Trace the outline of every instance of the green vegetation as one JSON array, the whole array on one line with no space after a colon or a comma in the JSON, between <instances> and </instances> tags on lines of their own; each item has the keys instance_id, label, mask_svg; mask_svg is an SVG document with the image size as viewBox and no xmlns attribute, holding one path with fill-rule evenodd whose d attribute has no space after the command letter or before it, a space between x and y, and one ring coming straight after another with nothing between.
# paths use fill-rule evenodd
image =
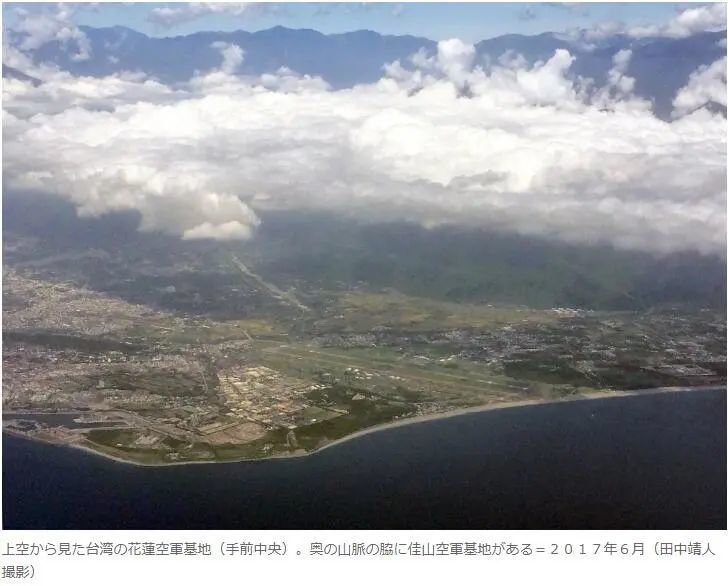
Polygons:
<instances>
[{"instance_id":1,"label":"green vegetation","mask_svg":"<svg viewBox=\"0 0 728 586\"><path fill-rule=\"evenodd\" d=\"M157 395L175 397L190 397L206 395L206 390L200 374L194 376L187 373L164 370L141 372L131 372L120 369L105 373L103 380L105 385L114 388L123 389L131 393L138 391Z\"/></svg>"},{"instance_id":2,"label":"green vegetation","mask_svg":"<svg viewBox=\"0 0 728 586\"><path fill-rule=\"evenodd\" d=\"M2 333L3 343L26 343L60 350L71 349L91 354L95 354L113 351L131 354L139 353L144 348L137 344L96 336L87 336L41 331L10 331L4 330Z\"/></svg>"},{"instance_id":3,"label":"green vegetation","mask_svg":"<svg viewBox=\"0 0 728 586\"><path fill-rule=\"evenodd\" d=\"M270 212L264 215L262 229L248 247L248 255L264 277L317 283L321 289L333 290L358 283L369 290L393 289L409 295L458 302L483 302L501 305L523 305L534 308L573 307L608 310L645 310L651 307L676 304L723 309L725 305L726 264L724 258L684 254L660 258L645 253L615 250L608 246L572 246L550 240L444 226L431 229L405 223L369 224L312 214L291 214Z\"/></svg>"}]
</instances>

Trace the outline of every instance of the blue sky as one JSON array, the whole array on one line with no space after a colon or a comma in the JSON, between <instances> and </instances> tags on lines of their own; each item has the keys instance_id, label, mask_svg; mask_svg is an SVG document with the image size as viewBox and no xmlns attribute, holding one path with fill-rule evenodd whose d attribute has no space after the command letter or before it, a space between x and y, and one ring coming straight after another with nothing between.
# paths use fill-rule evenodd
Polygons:
<instances>
[{"instance_id":1,"label":"blue sky","mask_svg":"<svg viewBox=\"0 0 728 586\"><path fill-rule=\"evenodd\" d=\"M154 10L171 4L157 3L117 4L105 3L78 10L74 17L75 23L93 26L124 25L153 36L170 36L187 34L203 30L258 30L280 25L292 28L312 28L325 33L344 32L361 29L369 29L388 34L411 34L436 40L452 37L473 41L509 33L535 34L547 31L557 31L580 27L588 27L593 23L618 20L630 25L663 23L673 17L678 9L687 4L661 3L587 3L565 6L559 3L515 3L505 4L443 3L333 4L313 3L274 3L257 6L238 15L209 14L166 28L149 21ZM4 26L12 26L15 17L13 8L19 4L3 4ZM24 4L25 9L38 10L42 5Z\"/></svg>"}]
</instances>

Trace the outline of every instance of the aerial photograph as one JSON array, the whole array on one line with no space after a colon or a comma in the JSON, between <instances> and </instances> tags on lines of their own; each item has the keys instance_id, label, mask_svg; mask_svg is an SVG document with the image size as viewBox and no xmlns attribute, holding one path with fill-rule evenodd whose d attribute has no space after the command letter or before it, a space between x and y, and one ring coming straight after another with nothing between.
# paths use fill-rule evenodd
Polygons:
<instances>
[{"instance_id":1,"label":"aerial photograph","mask_svg":"<svg viewBox=\"0 0 728 586\"><path fill-rule=\"evenodd\" d=\"M726 529L726 4L410 3L2 3L2 526L14 529Z\"/></svg>"}]
</instances>

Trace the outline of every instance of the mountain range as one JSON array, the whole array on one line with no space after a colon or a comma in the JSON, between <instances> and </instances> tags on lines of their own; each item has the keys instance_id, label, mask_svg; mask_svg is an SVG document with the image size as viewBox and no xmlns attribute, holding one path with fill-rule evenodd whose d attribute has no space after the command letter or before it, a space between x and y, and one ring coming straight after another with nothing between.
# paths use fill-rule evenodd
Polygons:
<instances>
[{"instance_id":1,"label":"mountain range","mask_svg":"<svg viewBox=\"0 0 728 586\"><path fill-rule=\"evenodd\" d=\"M290 29L280 26L256 32L201 32L184 36L157 38L120 26L105 28L80 27L90 42L90 58L74 61L74 46L56 41L45 43L30 53L36 61L52 63L77 75L104 76L123 71L141 71L165 83L185 82L197 72L207 71L220 66L220 51L211 45L220 42L236 44L245 51L240 74L262 74L286 67L298 73L323 77L335 90L372 82L382 77L384 65L398 60L403 61L421 49L433 54L438 43L424 37L383 35L367 30L328 35L309 29ZM684 38L657 37L637 39L624 35L610 36L586 43L580 36L546 33L533 36L510 34L481 41L475 44L479 63L495 62L508 51L522 55L529 64L549 59L558 48L568 50L576 59L570 70L571 75L592 78L599 85L604 84L615 54L622 49L630 49L632 53L627 74L635 79L635 94L653 101L655 114L663 118L669 117L674 96L695 70L725 56L725 31L700 33ZM6 31L11 43L20 40L17 33ZM13 75L4 69L3 76Z\"/></svg>"}]
</instances>

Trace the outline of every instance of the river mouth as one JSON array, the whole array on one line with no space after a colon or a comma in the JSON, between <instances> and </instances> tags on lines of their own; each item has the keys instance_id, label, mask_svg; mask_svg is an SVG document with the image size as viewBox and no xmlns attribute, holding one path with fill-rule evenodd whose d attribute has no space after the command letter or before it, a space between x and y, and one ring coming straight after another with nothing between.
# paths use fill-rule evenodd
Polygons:
<instances>
[{"instance_id":1,"label":"river mouth","mask_svg":"<svg viewBox=\"0 0 728 586\"><path fill-rule=\"evenodd\" d=\"M726 391L702 390L689 392L633 395L603 400L577 401L471 413L391 428L363 435L303 458L164 468L127 466L74 449L28 441L8 435L3 436L3 519L5 528L146 529L556 529L724 529L726 521Z\"/></svg>"}]
</instances>

